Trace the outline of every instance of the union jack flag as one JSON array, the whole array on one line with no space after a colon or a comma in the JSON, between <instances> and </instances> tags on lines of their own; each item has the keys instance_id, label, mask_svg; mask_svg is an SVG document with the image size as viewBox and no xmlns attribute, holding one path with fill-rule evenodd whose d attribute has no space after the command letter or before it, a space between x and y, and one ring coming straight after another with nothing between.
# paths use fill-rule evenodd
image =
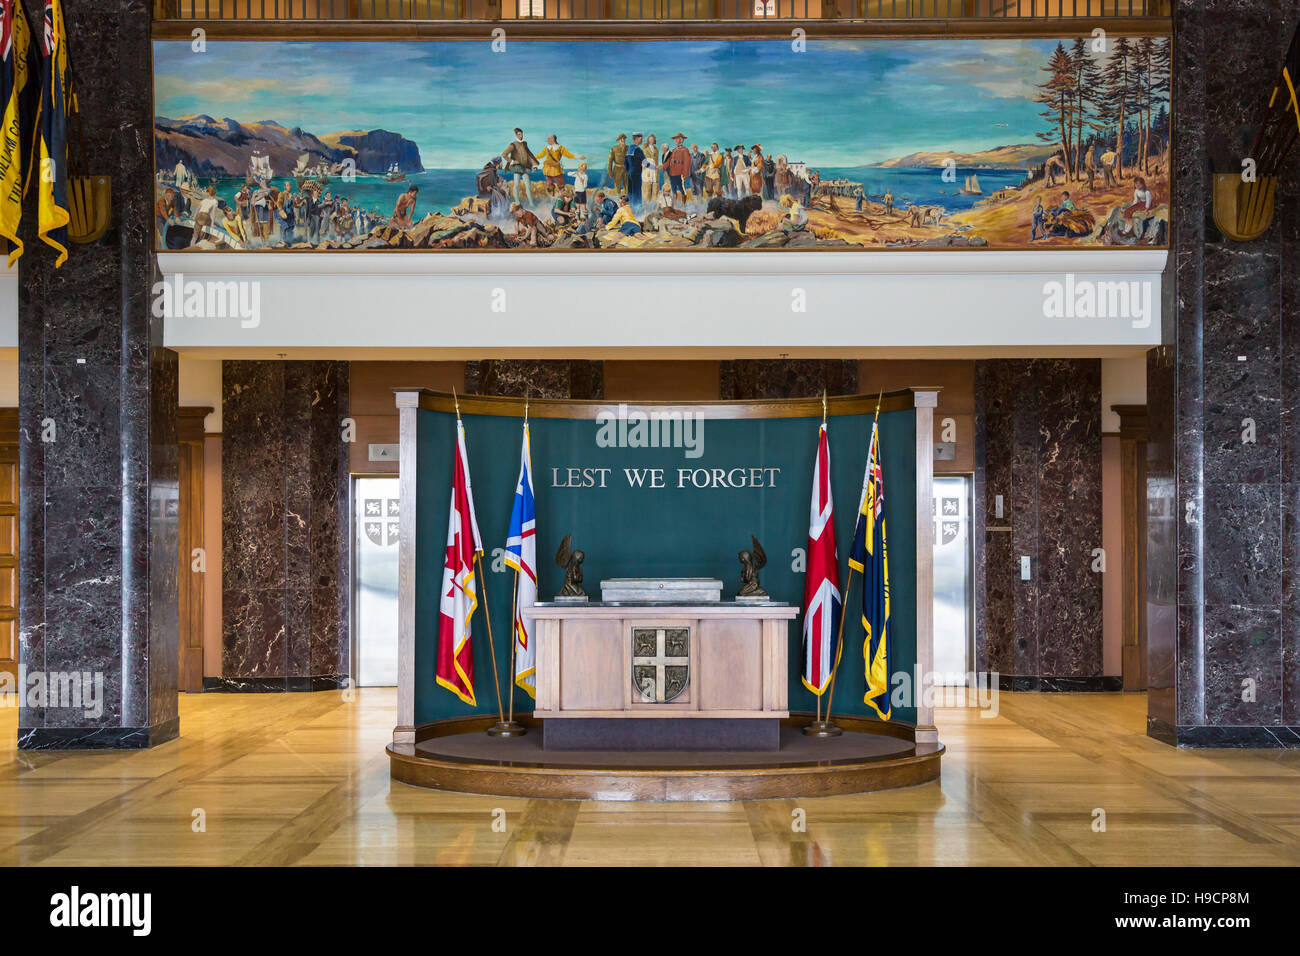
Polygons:
<instances>
[{"instance_id":1,"label":"union jack flag","mask_svg":"<svg viewBox=\"0 0 1300 956\"><path fill-rule=\"evenodd\" d=\"M813 477L805 589L803 632L804 661L802 679L805 686L819 697L826 690L839 655L837 639L841 600L838 582L838 559L833 519L833 505L830 478L830 458L827 426L822 422Z\"/></svg>"}]
</instances>

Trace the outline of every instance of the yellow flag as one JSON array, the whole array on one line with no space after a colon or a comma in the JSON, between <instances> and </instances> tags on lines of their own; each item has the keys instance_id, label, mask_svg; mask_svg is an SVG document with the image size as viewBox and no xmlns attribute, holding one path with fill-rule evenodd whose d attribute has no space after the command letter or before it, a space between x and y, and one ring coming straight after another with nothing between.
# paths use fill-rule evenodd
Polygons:
<instances>
[{"instance_id":1,"label":"yellow flag","mask_svg":"<svg viewBox=\"0 0 1300 956\"><path fill-rule=\"evenodd\" d=\"M8 263L11 267L23 253L23 244L18 235L21 222L24 186L24 162L23 137L27 118L24 110L28 81L28 57L30 45L30 32L21 0L0 0L0 98L3 102L3 125L0 129L0 236L8 241Z\"/></svg>"},{"instance_id":2,"label":"yellow flag","mask_svg":"<svg viewBox=\"0 0 1300 956\"><path fill-rule=\"evenodd\" d=\"M68 168L67 120L76 107L75 97L71 97L64 22L60 0L45 0L42 49L44 54L41 97L38 115L39 166L31 172L38 180L38 232L41 239L57 251L56 267L61 266L68 258L66 229L70 219L67 194Z\"/></svg>"}]
</instances>

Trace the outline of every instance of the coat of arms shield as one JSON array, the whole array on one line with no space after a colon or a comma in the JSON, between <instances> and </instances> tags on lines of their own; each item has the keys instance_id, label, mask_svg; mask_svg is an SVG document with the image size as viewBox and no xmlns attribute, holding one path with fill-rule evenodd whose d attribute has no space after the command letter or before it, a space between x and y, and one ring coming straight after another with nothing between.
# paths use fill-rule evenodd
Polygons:
<instances>
[{"instance_id":1,"label":"coat of arms shield","mask_svg":"<svg viewBox=\"0 0 1300 956\"><path fill-rule=\"evenodd\" d=\"M649 703L667 703L679 697L688 686L690 656L689 651L690 629L682 627L637 627L632 629L632 682L642 701Z\"/></svg>"}]
</instances>

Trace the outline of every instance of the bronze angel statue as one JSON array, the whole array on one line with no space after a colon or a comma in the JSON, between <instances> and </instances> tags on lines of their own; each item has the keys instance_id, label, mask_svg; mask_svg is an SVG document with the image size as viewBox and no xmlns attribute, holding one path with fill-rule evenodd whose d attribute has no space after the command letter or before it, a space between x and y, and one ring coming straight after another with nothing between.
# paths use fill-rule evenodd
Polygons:
<instances>
[{"instance_id":1,"label":"bronze angel statue","mask_svg":"<svg viewBox=\"0 0 1300 956\"><path fill-rule=\"evenodd\" d=\"M761 586L758 573L767 563L767 557L761 545L755 536L751 535L752 550L742 550L737 554L741 565L741 586L737 593L737 597L751 599L766 599L770 596Z\"/></svg>"},{"instance_id":2,"label":"bronze angel statue","mask_svg":"<svg viewBox=\"0 0 1300 956\"><path fill-rule=\"evenodd\" d=\"M556 564L565 570L564 582L556 597L585 597L586 593L582 587L583 575L581 566L585 558L584 551L572 549L572 534L566 534L560 544L556 554Z\"/></svg>"}]
</instances>

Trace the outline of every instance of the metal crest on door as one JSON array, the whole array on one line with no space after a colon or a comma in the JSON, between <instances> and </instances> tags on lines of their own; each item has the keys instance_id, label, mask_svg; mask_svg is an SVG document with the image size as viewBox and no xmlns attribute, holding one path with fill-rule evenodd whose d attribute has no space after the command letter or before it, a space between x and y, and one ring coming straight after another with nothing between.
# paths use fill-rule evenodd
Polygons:
<instances>
[{"instance_id":1,"label":"metal crest on door","mask_svg":"<svg viewBox=\"0 0 1300 956\"><path fill-rule=\"evenodd\" d=\"M690 642L690 629L683 627L633 627L632 632L632 682L642 701L648 703L667 703L679 697L689 684Z\"/></svg>"}]
</instances>

